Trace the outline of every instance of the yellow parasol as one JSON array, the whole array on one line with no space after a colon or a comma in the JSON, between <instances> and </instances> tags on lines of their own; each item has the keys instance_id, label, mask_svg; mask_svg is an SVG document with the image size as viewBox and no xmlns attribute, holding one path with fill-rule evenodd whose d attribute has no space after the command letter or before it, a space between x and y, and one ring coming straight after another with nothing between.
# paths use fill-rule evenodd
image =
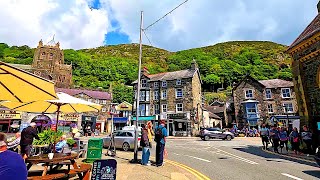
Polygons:
<instances>
[{"instance_id":1,"label":"yellow parasol","mask_svg":"<svg viewBox=\"0 0 320 180\"><path fill-rule=\"evenodd\" d=\"M57 92L58 99L56 100L36 101L24 103L16 102L4 102L0 105L2 105L13 110L28 112L50 113L57 113L56 126L56 131L60 112L67 113L77 113L94 111L97 112L101 109L101 105L89 102L69 95L61 92Z\"/></svg>"},{"instance_id":2,"label":"yellow parasol","mask_svg":"<svg viewBox=\"0 0 320 180\"><path fill-rule=\"evenodd\" d=\"M12 101L25 102L45 100L52 100L57 98L54 87L54 82L50 81L43 78L9 65L0 61L0 101Z\"/></svg>"}]
</instances>

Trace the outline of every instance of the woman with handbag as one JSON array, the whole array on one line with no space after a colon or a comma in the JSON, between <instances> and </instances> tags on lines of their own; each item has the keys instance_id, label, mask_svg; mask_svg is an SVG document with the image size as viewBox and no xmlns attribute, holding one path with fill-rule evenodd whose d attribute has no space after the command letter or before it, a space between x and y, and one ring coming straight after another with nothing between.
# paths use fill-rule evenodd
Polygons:
<instances>
[{"instance_id":1,"label":"woman with handbag","mask_svg":"<svg viewBox=\"0 0 320 180\"><path fill-rule=\"evenodd\" d=\"M300 136L298 131L296 127L294 127L293 131L290 133L289 138L290 136L290 141L292 146L292 150L296 153L294 154L298 154L298 151L300 154L300 147L299 149L300 143Z\"/></svg>"}]
</instances>

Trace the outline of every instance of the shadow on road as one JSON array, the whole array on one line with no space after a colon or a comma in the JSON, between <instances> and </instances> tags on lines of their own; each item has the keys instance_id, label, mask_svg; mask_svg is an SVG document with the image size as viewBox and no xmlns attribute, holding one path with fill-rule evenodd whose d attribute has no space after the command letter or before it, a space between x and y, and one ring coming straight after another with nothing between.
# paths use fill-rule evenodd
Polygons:
<instances>
[{"instance_id":1,"label":"shadow on road","mask_svg":"<svg viewBox=\"0 0 320 180\"><path fill-rule=\"evenodd\" d=\"M247 146L249 147L233 148L233 149L237 150L251 154L262 157L267 158L269 158L265 160L268 161L273 161L280 162L282 161L272 160L273 159L282 159L298 163L315 167L318 167L316 163L314 161L314 163L306 161L300 160L294 158L286 157L269 153L266 152L261 149L261 147L251 146ZM318 171L315 173L319 173L319 171Z\"/></svg>"},{"instance_id":2,"label":"shadow on road","mask_svg":"<svg viewBox=\"0 0 320 180\"><path fill-rule=\"evenodd\" d=\"M301 171L311 176L313 176L319 179L320 179L320 170L318 171Z\"/></svg>"}]
</instances>

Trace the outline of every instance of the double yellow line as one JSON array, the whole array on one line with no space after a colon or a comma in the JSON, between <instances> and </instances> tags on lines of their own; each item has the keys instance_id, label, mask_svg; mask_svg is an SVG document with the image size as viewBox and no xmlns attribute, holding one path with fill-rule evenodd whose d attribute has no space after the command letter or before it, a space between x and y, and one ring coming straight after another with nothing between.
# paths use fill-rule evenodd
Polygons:
<instances>
[{"instance_id":1,"label":"double yellow line","mask_svg":"<svg viewBox=\"0 0 320 180\"><path fill-rule=\"evenodd\" d=\"M196 179L203 180L210 180L210 178L208 177L196 170L183 164L173 161L165 159L167 160L164 161L172 165L177 166L183 169L184 169L192 174L198 178Z\"/></svg>"}]
</instances>

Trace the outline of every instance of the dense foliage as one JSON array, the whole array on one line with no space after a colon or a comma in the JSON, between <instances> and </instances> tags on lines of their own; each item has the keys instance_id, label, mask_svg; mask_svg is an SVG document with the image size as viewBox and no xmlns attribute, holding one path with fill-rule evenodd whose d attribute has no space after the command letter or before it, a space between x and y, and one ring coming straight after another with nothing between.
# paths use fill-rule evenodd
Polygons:
<instances>
[{"instance_id":1,"label":"dense foliage","mask_svg":"<svg viewBox=\"0 0 320 180\"><path fill-rule=\"evenodd\" d=\"M143 47L143 66L148 67L150 74L168 71L172 71L190 68L193 58L197 61L204 85L203 86L204 91L211 91L232 86L232 84L237 82L245 75L249 74L253 77L259 80L277 78L291 80L292 74L289 66L290 62L289 56L284 53L286 46L271 42L253 41L236 41L232 42L221 43L211 46L175 52L171 52L145 45ZM73 79L75 86L90 88L94 89L100 87L107 91L112 83L114 101L119 103L123 101L132 102L133 96L131 84L136 78L137 80L139 48L138 44L123 44L125 45L106 46L90 49L74 50L70 49L64 50L65 62L73 65ZM23 64L31 64L34 50L26 46L14 46L10 47L4 43L0 43L0 58L5 62Z\"/></svg>"}]
</instances>

